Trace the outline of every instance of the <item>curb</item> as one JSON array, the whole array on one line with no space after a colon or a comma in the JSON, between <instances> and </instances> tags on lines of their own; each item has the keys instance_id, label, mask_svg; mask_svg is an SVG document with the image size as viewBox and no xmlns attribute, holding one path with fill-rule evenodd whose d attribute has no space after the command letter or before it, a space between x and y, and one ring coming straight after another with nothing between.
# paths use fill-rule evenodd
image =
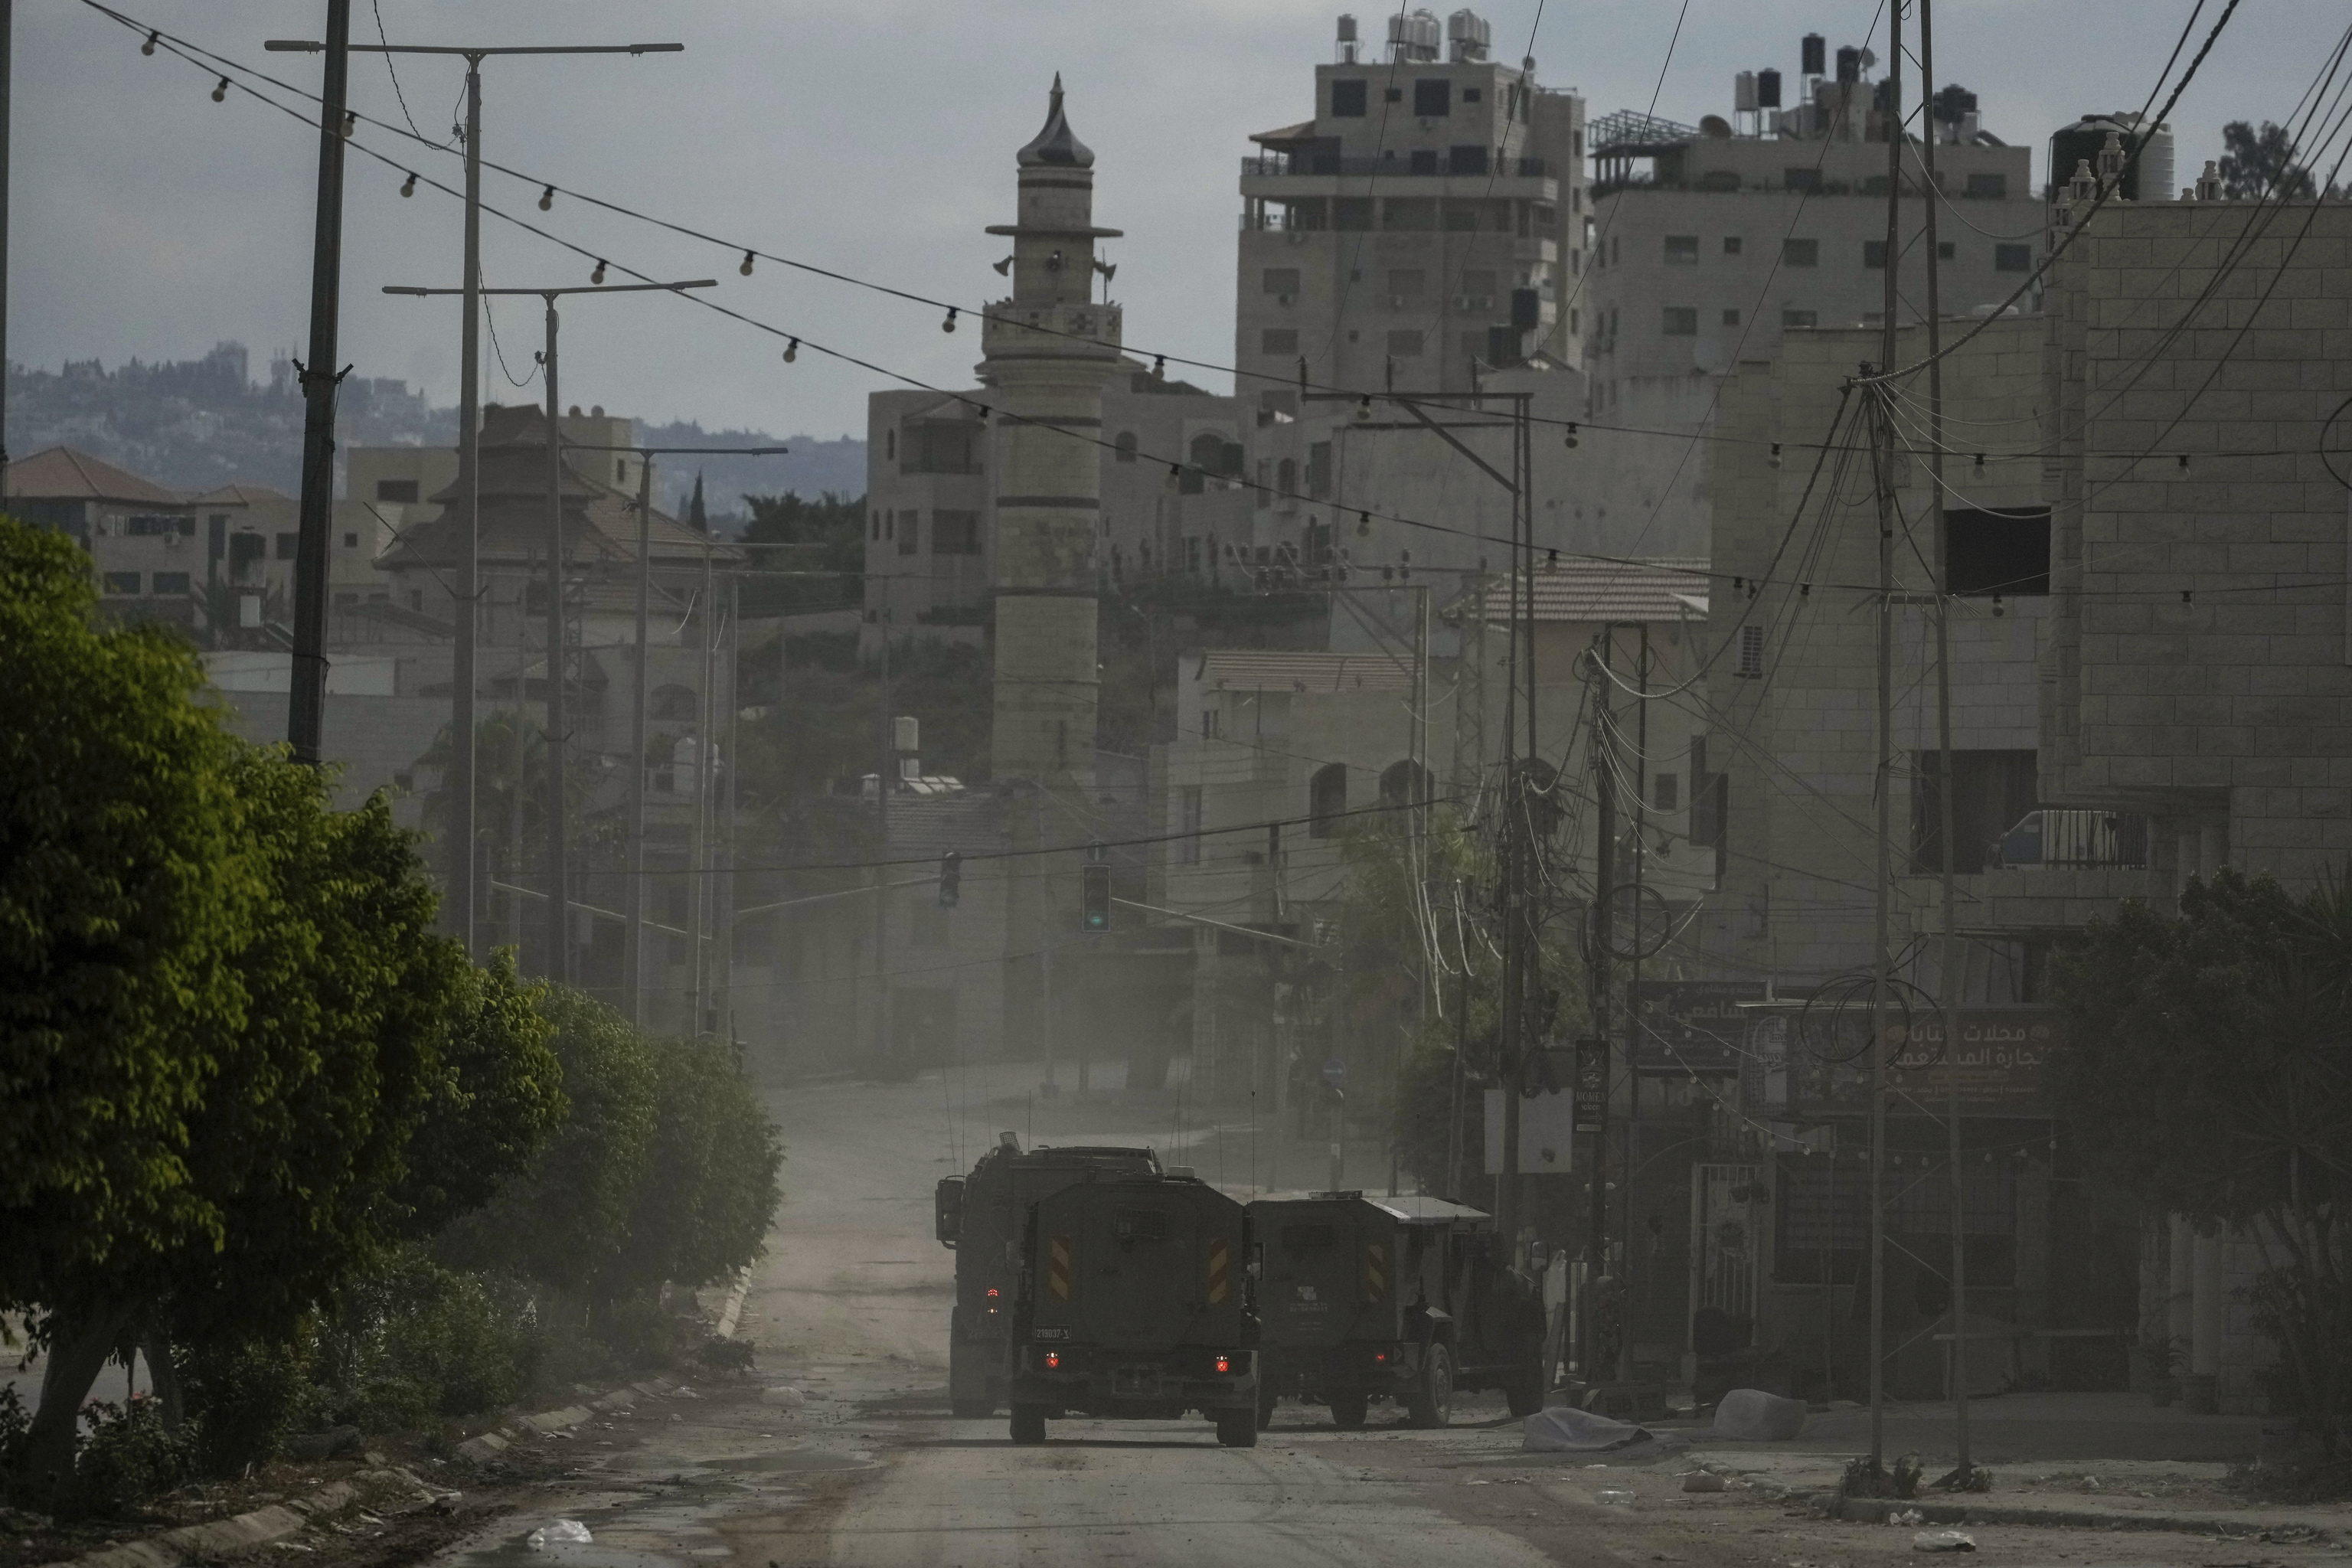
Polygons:
<instances>
[{"instance_id":1,"label":"curb","mask_svg":"<svg viewBox=\"0 0 2352 1568\"><path fill-rule=\"evenodd\" d=\"M2033 1508L1988 1503L1848 1497L1757 1477L1744 1477L1750 1488L1760 1495L1810 1505L1828 1518L1883 1524L1895 1513L1916 1512L1922 1523L1934 1526L2017 1525L2125 1531L2157 1531L2251 1538L2273 1530L2309 1531L2311 1544L2335 1544L2334 1533L2342 1521L2326 1519L2263 1517L2212 1513L2176 1514L2140 1510Z\"/></svg>"},{"instance_id":2,"label":"curb","mask_svg":"<svg viewBox=\"0 0 2352 1568\"><path fill-rule=\"evenodd\" d=\"M184 1568L187 1564L217 1563L299 1533L317 1516L334 1512L356 1501L360 1492L352 1481L335 1481L286 1503L270 1505L224 1520L173 1529L139 1541L112 1545L69 1561L60 1568ZM393 1468L360 1471L353 1481L398 1486L413 1492L412 1508L428 1506L457 1494L436 1491L406 1468Z\"/></svg>"},{"instance_id":3,"label":"curb","mask_svg":"<svg viewBox=\"0 0 2352 1568\"><path fill-rule=\"evenodd\" d=\"M509 1419L499 1426L456 1445L456 1453L478 1463L488 1461L509 1448L514 1442L529 1435L549 1435L583 1424L597 1414L630 1408L641 1397L658 1397L670 1392L670 1387L654 1379L627 1384L583 1404L550 1411L525 1414Z\"/></svg>"}]
</instances>

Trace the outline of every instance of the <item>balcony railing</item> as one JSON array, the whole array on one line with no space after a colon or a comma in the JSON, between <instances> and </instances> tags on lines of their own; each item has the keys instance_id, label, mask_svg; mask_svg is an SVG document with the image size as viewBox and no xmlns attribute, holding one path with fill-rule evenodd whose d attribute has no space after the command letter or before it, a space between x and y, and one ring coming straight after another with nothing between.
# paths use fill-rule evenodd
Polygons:
<instances>
[{"instance_id":1,"label":"balcony railing","mask_svg":"<svg viewBox=\"0 0 2352 1568\"><path fill-rule=\"evenodd\" d=\"M1308 153L1282 155L1253 155L1240 160L1244 177L1334 176L1424 177L1557 177L1559 172L1540 157L1496 158L1482 149L1474 150L1482 155L1473 159L1448 152L1423 151L1399 156L1345 156L1334 153Z\"/></svg>"},{"instance_id":2,"label":"balcony railing","mask_svg":"<svg viewBox=\"0 0 2352 1568\"><path fill-rule=\"evenodd\" d=\"M2094 809L2046 808L2029 813L2000 838L1996 864L2002 868L2139 868L2147 866L2148 838L2147 817L2138 814Z\"/></svg>"}]
</instances>

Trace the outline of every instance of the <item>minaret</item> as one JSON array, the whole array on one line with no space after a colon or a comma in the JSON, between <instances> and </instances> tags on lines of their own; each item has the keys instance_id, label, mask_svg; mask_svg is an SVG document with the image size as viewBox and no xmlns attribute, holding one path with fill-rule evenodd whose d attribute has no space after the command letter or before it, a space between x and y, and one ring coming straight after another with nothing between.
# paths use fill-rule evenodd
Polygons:
<instances>
[{"instance_id":1,"label":"minaret","mask_svg":"<svg viewBox=\"0 0 2352 1568\"><path fill-rule=\"evenodd\" d=\"M995 517L992 772L999 780L1028 779L1051 786L1083 788L1090 782L1097 725L1097 574L1102 387L1120 368L1120 310L1093 301L1096 240L1120 233L1092 224L1093 154L1073 133L1064 115L1062 82L1055 75L1045 127L1018 154L1019 222L986 230L1013 239L1013 296L989 307L979 379L993 391Z\"/></svg>"}]
</instances>

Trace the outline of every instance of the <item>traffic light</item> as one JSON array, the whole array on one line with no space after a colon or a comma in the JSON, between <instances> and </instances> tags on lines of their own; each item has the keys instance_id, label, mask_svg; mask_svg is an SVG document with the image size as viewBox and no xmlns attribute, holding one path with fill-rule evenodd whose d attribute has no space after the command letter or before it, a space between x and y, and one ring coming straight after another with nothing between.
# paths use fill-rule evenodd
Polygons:
<instances>
[{"instance_id":1,"label":"traffic light","mask_svg":"<svg viewBox=\"0 0 2352 1568\"><path fill-rule=\"evenodd\" d=\"M938 890L938 902L941 908L955 908L960 900L961 854L950 849L942 856L940 866Z\"/></svg>"},{"instance_id":2,"label":"traffic light","mask_svg":"<svg viewBox=\"0 0 2352 1568\"><path fill-rule=\"evenodd\" d=\"M1100 862L1090 862L1083 865L1082 902L1082 931L1091 933L1105 932L1110 928L1111 905L1110 865Z\"/></svg>"}]
</instances>

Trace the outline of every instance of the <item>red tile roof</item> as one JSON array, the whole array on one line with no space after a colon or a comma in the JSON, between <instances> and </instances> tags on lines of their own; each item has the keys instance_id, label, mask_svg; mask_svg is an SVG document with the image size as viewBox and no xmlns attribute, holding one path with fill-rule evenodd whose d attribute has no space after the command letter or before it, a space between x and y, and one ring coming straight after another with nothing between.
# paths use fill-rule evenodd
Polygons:
<instances>
[{"instance_id":1,"label":"red tile roof","mask_svg":"<svg viewBox=\"0 0 2352 1568\"><path fill-rule=\"evenodd\" d=\"M176 508L185 504L183 497L152 482L71 447L60 446L32 455L0 470L0 495L28 500L79 500Z\"/></svg>"}]
</instances>

